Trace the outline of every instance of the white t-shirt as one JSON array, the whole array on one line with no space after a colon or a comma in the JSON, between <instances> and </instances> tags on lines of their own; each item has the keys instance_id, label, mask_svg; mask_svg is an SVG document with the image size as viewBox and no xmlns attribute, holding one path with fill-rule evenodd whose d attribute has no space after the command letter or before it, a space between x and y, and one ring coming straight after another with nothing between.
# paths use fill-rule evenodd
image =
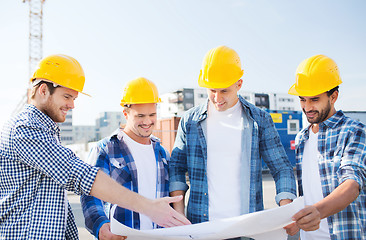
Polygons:
<instances>
[{"instance_id":1,"label":"white t-shirt","mask_svg":"<svg viewBox=\"0 0 366 240\"><path fill-rule=\"evenodd\" d=\"M318 157L320 154L318 150L318 133L315 134L310 128L309 133L309 139L305 143L302 165L302 178L303 190L305 205L312 205L324 198L323 197L323 193L321 185L318 162ZM320 227L318 230L308 232L301 230L300 233L301 240L331 240L330 236L327 219L326 218L321 220Z\"/></svg>"},{"instance_id":2,"label":"white t-shirt","mask_svg":"<svg viewBox=\"0 0 366 240\"><path fill-rule=\"evenodd\" d=\"M242 110L239 100L238 103L231 108L224 111L217 111L212 103L209 101L207 124L207 175L208 183L209 205L209 220L213 220L218 219L236 216L240 215L241 206L240 197L240 172L241 146L242 131L243 127Z\"/></svg>"},{"instance_id":3,"label":"white t-shirt","mask_svg":"<svg viewBox=\"0 0 366 240\"><path fill-rule=\"evenodd\" d=\"M137 171L138 193L145 197L149 199L155 199L156 197L157 168L155 156L153 148L151 142L149 145L141 144L137 142L130 138L127 134L123 132L123 139L130 151L136 165ZM140 229L142 230L153 229L153 224L151 220L146 216L140 213Z\"/></svg>"}]
</instances>

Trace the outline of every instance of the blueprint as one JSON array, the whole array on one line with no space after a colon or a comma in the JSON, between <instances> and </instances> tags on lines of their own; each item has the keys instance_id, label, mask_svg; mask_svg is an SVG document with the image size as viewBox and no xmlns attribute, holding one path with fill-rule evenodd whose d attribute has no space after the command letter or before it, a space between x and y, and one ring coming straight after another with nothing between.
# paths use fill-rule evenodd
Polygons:
<instances>
[{"instance_id":1,"label":"blueprint","mask_svg":"<svg viewBox=\"0 0 366 240\"><path fill-rule=\"evenodd\" d=\"M152 240L171 240L188 239L215 240L239 237L249 237L258 240L287 240L287 235L283 227L291 223L292 222L291 217L304 207L304 199L301 197L296 199L290 204L283 206L248 214L243 215L236 217L217 220L196 224L175 227L149 230L136 230L123 225L113 218L111 220L111 232L118 235L127 236L129 240L143 240L147 239ZM115 206L113 206L112 213L114 212Z\"/></svg>"}]
</instances>

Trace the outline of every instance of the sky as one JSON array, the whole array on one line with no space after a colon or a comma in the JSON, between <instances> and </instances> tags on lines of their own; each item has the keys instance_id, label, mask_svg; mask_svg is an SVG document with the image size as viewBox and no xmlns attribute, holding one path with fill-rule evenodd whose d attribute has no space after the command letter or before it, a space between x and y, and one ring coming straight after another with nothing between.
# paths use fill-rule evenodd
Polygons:
<instances>
[{"instance_id":1,"label":"sky","mask_svg":"<svg viewBox=\"0 0 366 240\"><path fill-rule=\"evenodd\" d=\"M244 84L242 89L246 91L286 93L295 80L295 71L301 61L316 54L324 54L336 61L339 67L343 82L340 88L340 95L335 108L345 110L366 111L366 1L358 0L178 0L46 0L43 7L43 56L60 53L69 55L77 59L83 67L86 77L84 91L92 96L78 95L73 112L73 125L93 125L100 112L107 111L121 111L120 102L124 85L128 81L142 76L148 78L156 84L161 94L183 88L199 88L197 81L203 58L207 51L220 45L225 45L236 50L241 58L244 73L243 78ZM2 0L0 4L0 70L2 81L0 89L0 127L9 118L27 88L29 79L28 65L29 15L29 5L21 0Z\"/></svg>"}]
</instances>

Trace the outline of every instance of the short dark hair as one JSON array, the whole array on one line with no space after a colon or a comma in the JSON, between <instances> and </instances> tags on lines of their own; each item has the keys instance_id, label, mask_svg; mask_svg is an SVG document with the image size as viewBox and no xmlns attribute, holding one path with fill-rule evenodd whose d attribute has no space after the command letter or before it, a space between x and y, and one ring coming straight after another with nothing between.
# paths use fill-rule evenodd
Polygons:
<instances>
[{"instance_id":1,"label":"short dark hair","mask_svg":"<svg viewBox=\"0 0 366 240\"><path fill-rule=\"evenodd\" d=\"M41 84L43 84L43 83L47 85L48 90L49 90L51 96L54 93L56 88L60 86L54 87L53 83L45 81L40 81L39 83L34 86L33 87L31 93L31 99L34 99L36 91L37 91Z\"/></svg>"},{"instance_id":2,"label":"short dark hair","mask_svg":"<svg viewBox=\"0 0 366 240\"><path fill-rule=\"evenodd\" d=\"M339 92L339 86L337 86L331 89L332 90L327 91L327 95L328 97L332 95L335 91Z\"/></svg>"}]
</instances>

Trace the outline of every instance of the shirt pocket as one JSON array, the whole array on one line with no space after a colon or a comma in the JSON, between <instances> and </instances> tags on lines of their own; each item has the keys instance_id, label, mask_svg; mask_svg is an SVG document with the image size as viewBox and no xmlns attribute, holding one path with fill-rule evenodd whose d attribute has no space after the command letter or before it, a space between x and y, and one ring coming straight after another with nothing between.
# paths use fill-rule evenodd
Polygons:
<instances>
[{"instance_id":1,"label":"shirt pocket","mask_svg":"<svg viewBox=\"0 0 366 240\"><path fill-rule=\"evenodd\" d=\"M132 181L131 171L130 170L124 158L111 158L110 160L111 168L110 177L122 185L128 182Z\"/></svg>"},{"instance_id":2,"label":"shirt pocket","mask_svg":"<svg viewBox=\"0 0 366 240\"><path fill-rule=\"evenodd\" d=\"M110 162L111 166L113 166L115 168L121 169L125 167L126 165L126 160L125 162L124 158L110 158Z\"/></svg>"}]
</instances>

